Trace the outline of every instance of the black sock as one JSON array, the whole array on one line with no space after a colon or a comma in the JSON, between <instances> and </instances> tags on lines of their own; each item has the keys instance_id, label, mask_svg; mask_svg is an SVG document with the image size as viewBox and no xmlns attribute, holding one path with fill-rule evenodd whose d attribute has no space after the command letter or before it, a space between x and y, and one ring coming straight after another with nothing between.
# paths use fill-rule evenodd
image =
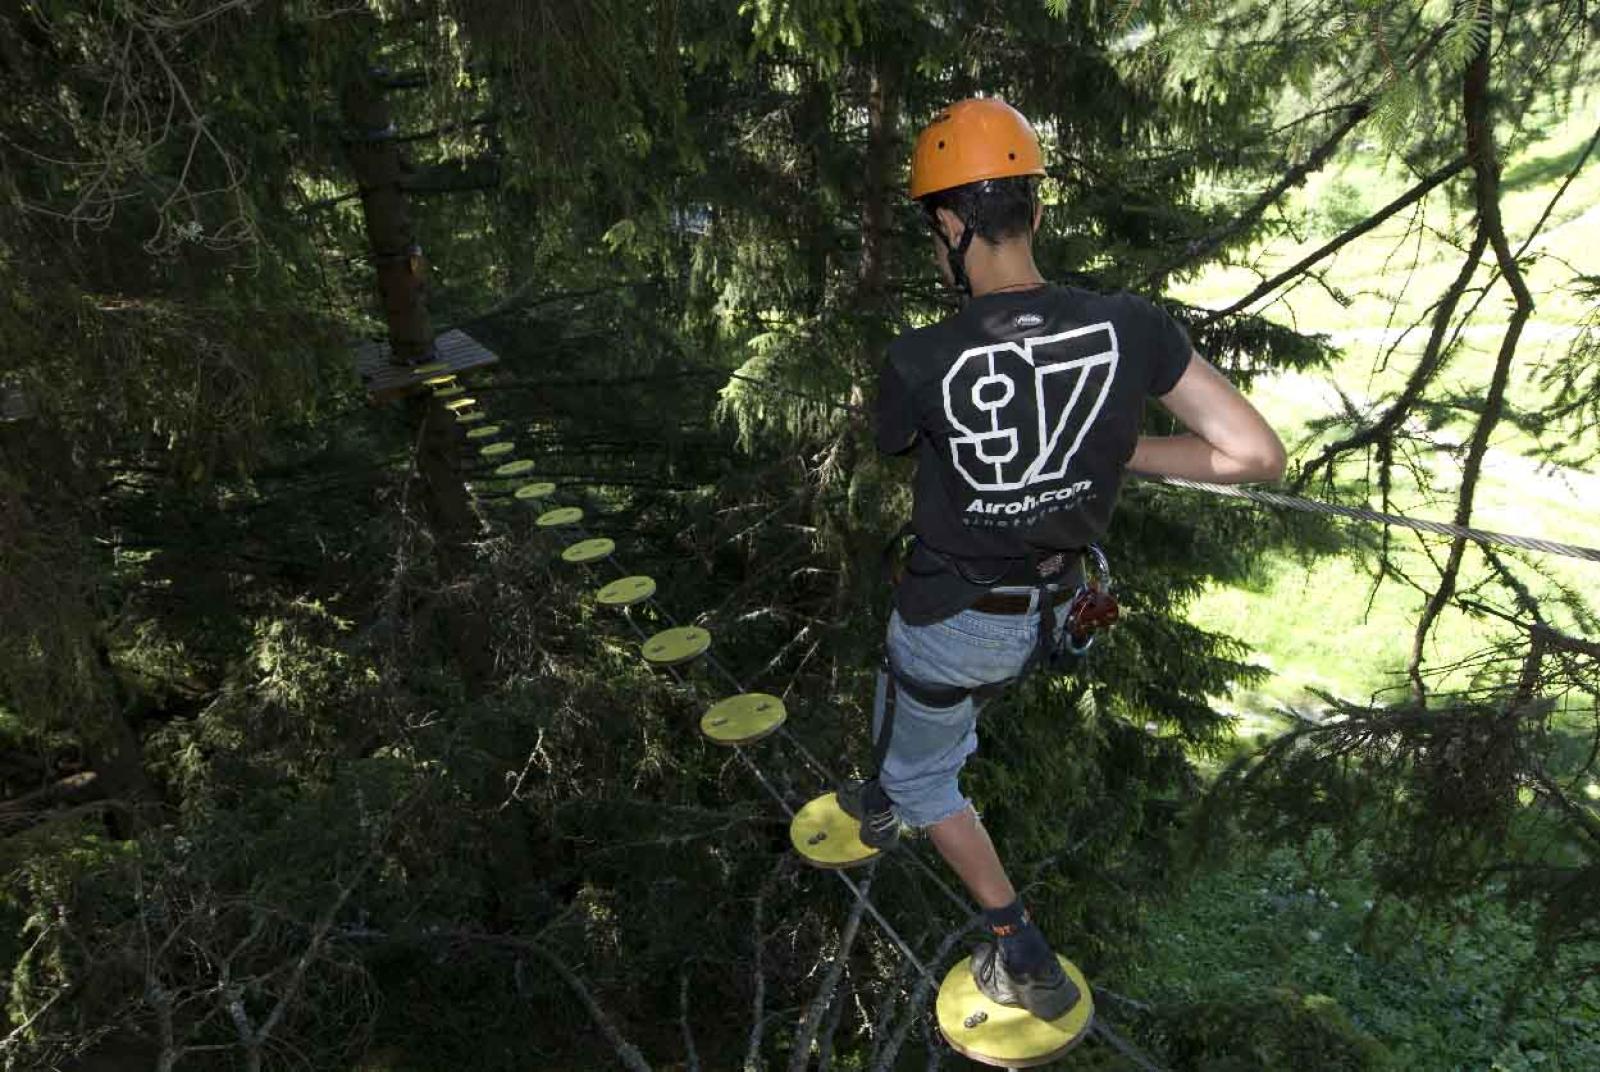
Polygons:
<instances>
[{"instance_id":1,"label":"black sock","mask_svg":"<svg viewBox=\"0 0 1600 1072\"><path fill-rule=\"evenodd\" d=\"M1039 928L1030 920L1020 900L998 909L984 909L985 921L998 942L1006 969L1024 974L1032 974L1048 963L1052 956L1048 943Z\"/></svg>"},{"instance_id":2,"label":"black sock","mask_svg":"<svg viewBox=\"0 0 1600 1072\"><path fill-rule=\"evenodd\" d=\"M866 815L877 815L891 810L891 801L876 777L866 783L861 797L863 810Z\"/></svg>"}]
</instances>

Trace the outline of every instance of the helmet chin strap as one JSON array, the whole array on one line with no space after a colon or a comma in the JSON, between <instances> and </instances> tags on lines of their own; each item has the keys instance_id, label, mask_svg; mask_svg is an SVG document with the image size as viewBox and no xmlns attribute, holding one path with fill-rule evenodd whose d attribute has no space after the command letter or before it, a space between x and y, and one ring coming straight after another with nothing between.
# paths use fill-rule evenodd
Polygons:
<instances>
[{"instance_id":1,"label":"helmet chin strap","mask_svg":"<svg viewBox=\"0 0 1600 1072\"><path fill-rule=\"evenodd\" d=\"M969 298L972 296L971 282L965 267L965 256L970 247L975 231L971 222L963 220L963 234L958 243L952 244L943 230L936 225L933 229L947 249L948 260L956 287Z\"/></svg>"}]
</instances>

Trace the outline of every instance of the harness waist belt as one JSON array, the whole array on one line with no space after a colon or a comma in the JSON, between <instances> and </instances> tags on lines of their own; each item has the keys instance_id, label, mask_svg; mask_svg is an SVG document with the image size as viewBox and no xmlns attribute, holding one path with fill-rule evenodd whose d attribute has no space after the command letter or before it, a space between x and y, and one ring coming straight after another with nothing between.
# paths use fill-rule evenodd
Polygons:
<instances>
[{"instance_id":1,"label":"harness waist belt","mask_svg":"<svg viewBox=\"0 0 1600 1072\"><path fill-rule=\"evenodd\" d=\"M971 605L971 609L985 613L1009 615L1025 614L1030 610L1031 595L1018 593L1008 594L990 592L980 598ZM1071 588L1061 588L1054 592L1049 602L1050 607L1057 606L1068 601L1074 597L1075 593Z\"/></svg>"}]
</instances>

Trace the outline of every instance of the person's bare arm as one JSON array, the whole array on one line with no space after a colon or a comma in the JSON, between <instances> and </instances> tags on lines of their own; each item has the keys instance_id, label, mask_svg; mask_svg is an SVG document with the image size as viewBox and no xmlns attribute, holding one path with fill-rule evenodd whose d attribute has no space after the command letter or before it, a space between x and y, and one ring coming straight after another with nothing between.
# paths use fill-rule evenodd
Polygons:
<instances>
[{"instance_id":1,"label":"person's bare arm","mask_svg":"<svg viewBox=\"0 0 1600 1072\"><path fill-rule=\"evenodd\" d=\"M1209 363L1196 352L1175 387L1157 400L1189 430L1189 434L1161 437L1141 436L1127 467L1131 470L1152 475L1165 475L1216 483L1237 483L1278 480L1286 469L1286 453L1281 440L1258 411Z\"/></svg>"}]
</instances>

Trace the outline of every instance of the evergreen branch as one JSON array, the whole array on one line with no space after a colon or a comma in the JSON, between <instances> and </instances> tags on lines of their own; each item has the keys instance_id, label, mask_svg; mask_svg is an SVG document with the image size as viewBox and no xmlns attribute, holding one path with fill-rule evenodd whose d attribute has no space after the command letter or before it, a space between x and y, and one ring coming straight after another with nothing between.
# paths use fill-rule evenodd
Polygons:
<instances>
[{"instance_id":1,"label":"evergreen branch","mask_svg":"<svg viewBox=\"0 0 1600 1072\"><path fill-rule=\"evenodd\" d=\"M1402 194L1359 223L1348 229L1293 265L1264 282L1248 294L1225 308L1213 312L1196 324L1196 328L1202 328L1237 312L1306 272L1309 268L1381 224L1399 212L1427 196L1433 189L1468 167L1469 158L1464 155L1438 168Z\"/></svg>"},{"instance_id":2,"label":"evergreen branch","mask_svg":"<svg viewBox=\"0 0 1600 1072\"><path fill-rule=\"evenodd\" d=\"M806 1012L794 1041L788 1072L804 1072L810 1060L812 1047L823 1018L832 1003L836 1000L840 979L857 935L875 874L869 873L862 881L839 939L839 944L831 964Z\"/></svg>"},{"instance_id":3,"label":"evergreen branch","mask_svg":"<svg viewBox=\"0 0 1600 1072\"><path fill-rule=\"evenodd\" d=\"M547 963L563 980L579 999L600 1031L611 1045L624 1066L634 1072L651 1072L651 1067L644 1059L640 1051L625 1038L615 1026L578 975L543 944L530 943L528 948Z\"/></svg>"}]
</instances>

